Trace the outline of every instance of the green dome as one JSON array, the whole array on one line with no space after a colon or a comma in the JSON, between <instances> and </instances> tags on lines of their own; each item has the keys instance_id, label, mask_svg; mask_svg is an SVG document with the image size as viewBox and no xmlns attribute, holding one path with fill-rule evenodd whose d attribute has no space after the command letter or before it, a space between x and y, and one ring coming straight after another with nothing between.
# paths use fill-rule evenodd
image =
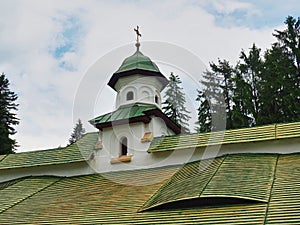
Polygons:
<instances>
[{"instance_id":1,"label":"green dome","mask_svg":"<svg viewBox=\"0 0 300 225\"><path fill-rule=\"evenodd\" d=\"M145 56L138 50L133 54L133 55L125 59L120 67L115 73L119 73L136 69L138 69L156 72L160 72L158 68L155 63L152 62L149 57Z\"/></svg>"},{"instance_id":2,"label":"green dome","mask_svg":"<svg viewBox=\"0 0 300 225\"><path fill-rule=\"evenodd\" d=\"M108 83L108 85L114 89L115 89L115 85L120 78L134 75L138 74L144 76L149 76L157 78L162 84L163 89L168 83L168 81L164 75L160 72L158 67L157 66L154 62L152 62L150 58L144 55L137 48L137 51L132 55L125 59L119 69L115 72L111 78Z\"/></svg>"}]
</instances>

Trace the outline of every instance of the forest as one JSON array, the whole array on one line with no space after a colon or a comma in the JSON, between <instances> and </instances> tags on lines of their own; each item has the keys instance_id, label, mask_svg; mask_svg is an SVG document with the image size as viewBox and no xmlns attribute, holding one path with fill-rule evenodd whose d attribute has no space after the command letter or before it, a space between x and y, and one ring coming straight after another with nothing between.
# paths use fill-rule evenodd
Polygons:
<instances>
[{"instance_id":1,"label":"forest","mask_svg":"<svg viewBox=\"0 0 300 225\"><path fill-rule=\"evenodd\" d=\"M242 50L239 55L236 64L231 64L227 59L220 59L216 62L211 62L208 69L203 73L203 78L200 82L203 88L197 91L197 98L195 99L199 104L197 110L198 115L195 131L199 133L229 129L243 128L263 125L275 123L282 123L300 121L300 19L288 16L285 21L285 30L275 30L273 34L277 41L271 45L271 47L263 52L254 42L248 50ZM173 121L182 126L183 133L193 132L190 128L189 122L190 118L190 113L185 106L185 96L183 88L180 86L181 82L180 77L171 73L169 80L170 82L164 97L163 108L164 113L172 119Z\"/></svg>"},{"instance_id":2,"label":"forest","mask_svg":"<svg viewBox=\"0 0 300 225\"><path fill-rule=\"evenodd\" d=\"M223 116L226 123L226 129L231 129L258 126L267 124L300 121L300 19L288 16L285 21L285 30L275 30L273 34L277 41L272 44L270 48L263 52L255 43L250 47L248 51L242 50L238 57L238 61L233 66L227 59L220 59L216 62L211 62L208 69L203 76L203 80L200 81L203 86L203 90L198 90L197 101L199 102L198 115L197 132L207 132L222 129L222 126L218 127L218 123L213 123L213 118L217 118ZM217 115L221 111L223 107L224 115Z\"/></svg>"}]
</instances>

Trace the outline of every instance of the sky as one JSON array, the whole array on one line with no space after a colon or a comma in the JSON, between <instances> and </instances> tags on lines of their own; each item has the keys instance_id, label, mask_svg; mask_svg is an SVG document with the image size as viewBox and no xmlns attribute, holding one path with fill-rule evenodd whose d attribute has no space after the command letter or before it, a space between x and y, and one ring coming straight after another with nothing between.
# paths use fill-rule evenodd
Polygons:
<instances>
[{"instance_id":1,"label":"sky","mask_svg":"<svg viewBox=\"0 0 300 225\"><path fill-rule=\"evenodd\" d=\"M76 0L69 1L63 0L0 0L1 11L0 22L0 72L4 72L11 83L10 87L18 96L19 109L17 113L21 123L16 127L17 133L14 137L20 146L16 152L47 149L66 145L77 120L81 119L87 132L97 131L87 122L96 116L112 111L114 107L115 92L106 86L107 79L117 70L124 58L132 54L134 50L135 34L132 29L138 25L142 34L141 43L141 51L152 59L159 58L159 49L155 52L148 47L143 50L143 43L163 43L176 46L189 52L200 59L207 68L210 62L215 62L220 58L235 63L242 49L247 50L254 43L264 50L270 47L275 40L272 35L275 29L284 29L284 19L289 15L299 17L300 5L297 0L266 0L262 1L256 0L184 0L156 1L128 0L124 1ZM85 82L99 89L81 98L78 93L87 93L89 89ZM166 73L173 69L158 63L159 67ZM93 97L92 94L97 95L90 105L83 104ZM95 66L98 61L101 66ZM183 70L177 68L178 73ZM91 72L95 76L88 76Z\"/></svg>"}]
</instances>

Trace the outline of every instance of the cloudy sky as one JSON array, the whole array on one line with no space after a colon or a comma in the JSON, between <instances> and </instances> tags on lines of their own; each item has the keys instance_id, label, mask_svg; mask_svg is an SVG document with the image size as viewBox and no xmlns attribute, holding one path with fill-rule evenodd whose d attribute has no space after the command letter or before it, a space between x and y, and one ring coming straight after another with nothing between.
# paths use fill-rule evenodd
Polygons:
<instances>
[{"instance_id":1,"label":"cloudy sky","mask_svg":"<svg viewBox=\"0 0 300 225\"><path fill-rule=\"evenodd\" d=\"M110 70L93 71L98 74L91 82L99 84L104 91L97 95L104 95L98 106L91 109L74 110L74 101L79 100L76 96L87 73L96 62L110 53L123 46L133 45L135 40L133 29L136 25L140 25L142 36L142 42L151 41L169 43L185 49L193 53L207 66L209 62L215 61L219 58L235 62L241 49L248 49L254 42L263 49L268 48L274 40L272 36L273 29L282 29L284 20L289 15L299 17L300 5L298 0L287 0L283 1L275 0L221 0L143 1L135 0L119 1L81 0L64 1L59 0L0 0L1 11L0 22L0 70L6 73L11 83L11 87L18 95L20 125L16 127L18 132L15 136L20 146L18 151L44 149L66 145L71 132L77 119L81 118L87 131L94 131L93 127L87 122L93 116L108 112L113 109L114 93L103 84L111 74L103 73L114 73L124 58L112 60ZM155 53L148 54L142 50L146 55L155 57ZM123 56L133 54L133 49Z\"/></svg>"}]
</instances>

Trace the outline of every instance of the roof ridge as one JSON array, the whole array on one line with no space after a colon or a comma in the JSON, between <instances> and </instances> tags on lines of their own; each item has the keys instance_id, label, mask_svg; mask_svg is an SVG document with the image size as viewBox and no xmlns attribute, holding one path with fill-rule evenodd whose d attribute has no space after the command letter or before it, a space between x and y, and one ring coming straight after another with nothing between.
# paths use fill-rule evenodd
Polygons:
<instances>
[{"instance_id":1,"label":"roof ridge","mask_svg":"<svg viewBox=\"0 0 300 225\"><path fill-rule=\"evenodd\" d=\"M270 189L270 193L266 208L264 216L265 216L264 221L263 225L264 224L265 225L267 223L267 219L268 215L269 207L272 196L273 188L275 183L276 177L277 168L280 154L278 154L277 157L273 172L273 179Z\"/></svg>"},{"instance_id":2,"label":"roof ridge","mask_svg":"<svg viewBox=\"0 0 300 225\"><path fill-rule=\"evenodd\" d=\"M218 166L218 167L214 172L210 178L208 182L206 182L206 184L203 188L199 194L198 198L199 197L200 198L204 191L207 187L208 185L219 170L221 166L227 157L229 155L225 155L224 157L223 155L223 158L221 162ZM201 164L201 159L200 162Z\"/></svg>"},{"instance_id":3,"label":"roof ridge","mask_svg":"<svg viewBox=\"0 0 300 225\"><path fill-rule=\"evenodd\" d=\"M141 212L146 210L150 208L148 208L144 209L144 206L147 205L148 202L152 202L150 201L157 196L155 195L165 187L163 186L167 186L170 182L174 175L178 173L182 168L182 167L178 167L176 171L168 178L165 181L160 187L156 189L156 191L152 194L150 198L149 198L141 205L137 211L137 212ZM184 165L185 165L184 163L183 167Z\"/></svg>"}]
</instances>

